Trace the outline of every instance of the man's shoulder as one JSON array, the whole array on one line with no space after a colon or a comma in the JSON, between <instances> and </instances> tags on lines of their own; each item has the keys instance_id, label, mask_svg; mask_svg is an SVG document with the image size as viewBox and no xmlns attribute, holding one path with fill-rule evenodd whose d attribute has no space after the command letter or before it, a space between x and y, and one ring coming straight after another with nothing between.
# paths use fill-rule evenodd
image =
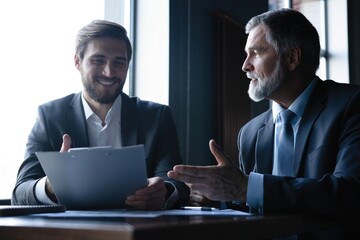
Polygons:
<instances>
[{"instance_id":1,"label":"man's shoulder","mask_svg":"<svg viewBox=\"0 0 360 240\"><path fill-rule=\"evenodd\" d=\"M325 81L320 81L320 88L325 88L330 92L335 92L338 94L336 95L342 94L346 94L358 92L360 91L360 85L353 84L347 83L343 83L337 82L333 80L323 80Z\"/></svg>"},{"instance_id":2,"label":"man's shoulder","mask_svg":"<svg viewBox=\"0 0 360 240\"><path fill-rule=\"evenodd\" d=\"M169 106L165 104L160 103L148 100L143 100L138 97L132 96L132 97L125 95L125 98L122 99L128 99L127 101L131 102L137 109L146 110L146 109L151 110L161 109L165 108L169 108Z\"/></svg>"},{"instance_id":3,"label":"man's shoulder","mask_svg":"<svg viewBox=\"0 0 360 240\"><path fill-rule=\"evenodd\" d=\"M319 82L318 86L314 89L314 93L312 95L312 101L315 99L324 99L328 102L327 106L331 108L343 106L345 106L349 103L356 101L359 101L360 97L360 85L336 82L332 80L325 80Z\"/></svg>"},{"instance_id":4,"label":"man's shoulder","mask_svg":"<svg viewBox=\"0 0 360 240\"><path fill-rule=\"evenodd\" d=\"M54 99L45 103L41 104L41 108L48 108L61 107L68 106L75 98L79 98L79 100L81 96L80 93L73 93L66 96L60 98Z\"/></svg>"}]
</instances>

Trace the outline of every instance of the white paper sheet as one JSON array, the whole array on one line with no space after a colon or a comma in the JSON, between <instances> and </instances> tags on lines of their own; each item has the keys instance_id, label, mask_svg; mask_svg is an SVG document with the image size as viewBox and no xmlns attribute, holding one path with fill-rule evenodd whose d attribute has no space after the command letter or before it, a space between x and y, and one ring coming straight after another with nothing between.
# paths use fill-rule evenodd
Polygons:
<instances>
[{"instance_id":1,"label":"white paper sheet","mask_svg":"<svg viewBox=\"0 0 360 240\"><path fill-rule=\"evenodd\" d=\"M116 209L114 210L108 210L86 211L81 211L69 210L65 212L61 213L54 213L32 214L35 215L50 217L81 218L111 218L124 217L129 218L133 217L142 218L153 218L161 216L249 216L249 213L230 209L205 211L196 209L188 210L172 210L150 211L129 210L121 209Z\"/></svg>"}]
</instances>

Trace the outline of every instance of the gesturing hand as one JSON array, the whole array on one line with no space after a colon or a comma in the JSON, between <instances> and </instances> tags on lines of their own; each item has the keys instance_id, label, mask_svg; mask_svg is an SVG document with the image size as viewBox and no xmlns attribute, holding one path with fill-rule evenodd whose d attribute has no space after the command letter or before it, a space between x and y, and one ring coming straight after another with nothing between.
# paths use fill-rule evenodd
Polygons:
<instances>
[{"instance_id":1,"label":"gesturing hand","mask_svg":"<svg viewBox=\"0 0 360 240\"><path fill-rule=\"evenodd\" d=\"M158 177L151 177L153 178L148 178L148 185L145 187L138 190L132 195L127 197L126 202L127 205L140 209L153 210L161 210L163 207L165 202L165 198L167 191L164 180L162 178Z\"/></svg>"},{"instance_id":2,"label":"gesturing hand","mask_svg":"<svg viewBox=\"0 0 360 240\"><path fill-rule=\"evenodd\" d=\"M191 190L199 192L203 196L211 200L224 201L231 201L236 200L245 201L247 188L248 178L223 152L221 148L216 144L214 140L209 140L209 147L218 164L211 166L201 166L179 165L175 166L172 171L167 172L169 177L187 183Z\"/></svg>"}]
</instances>

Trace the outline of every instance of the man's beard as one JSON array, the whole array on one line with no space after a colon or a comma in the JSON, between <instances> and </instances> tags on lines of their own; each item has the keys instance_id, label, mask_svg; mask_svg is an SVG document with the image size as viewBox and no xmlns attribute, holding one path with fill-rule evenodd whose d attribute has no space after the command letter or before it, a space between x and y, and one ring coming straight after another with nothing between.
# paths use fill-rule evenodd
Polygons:
<instances>
[{"instance_id":1,"label":"man's beard","mask_svg":"<svg viewBox=\"0 0 360 240\"><path fill-rule=\"evenodd\" d=\"M274 90L276 90L287 74L281 63L281 60L278 60L274 70L272 74L267 79L265 76L265 78L260 75L256 73L252 73L248 72L247 77L251 79L256 79L256 82L251 81L249 85L249 87L248 92L249 96L253 101L258 102L268 97L272 94Z\"/></svg>"},{"instance_id":2,"label":"man's beard","mask_svg":"<svg viewBox=\"0 0 360 240\"><path fill-rule=\"evenodd\" d=\"M114 102L118 96L122 91L123 85L119 85L115 91L114 94L104 94L95 87L92 81L88 81L83 77L82 83L83 81L84 88L91 98L95 101L101 104L109 104ZM98 77L94 77L95 79Z\"/></svg>"}]
</instances>

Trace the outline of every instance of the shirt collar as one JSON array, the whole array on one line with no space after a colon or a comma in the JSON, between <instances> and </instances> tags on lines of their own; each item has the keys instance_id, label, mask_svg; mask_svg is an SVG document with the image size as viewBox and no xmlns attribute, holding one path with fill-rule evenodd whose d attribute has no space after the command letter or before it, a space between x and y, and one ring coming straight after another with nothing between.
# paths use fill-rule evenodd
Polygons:
<instances>
[{"instance_id":1,"label":"shirt collar","mask_svg":"<svg viewBox=\"0 0 360 240\"><path fill-rule=\"evenodd\" d=\"M301 118L304 112L305 108L305 107L314 88L316 84L316 79L317 78L313 79L309 86L301 93L289 107L289 111L290 110L296 114L297 116ZM273 121L275 122L276 117L280 112L284 110L284 108L279 104L274 101L272 101L272 107Z\"/></svg>"},{"instance_id":2,"label":"shirt collar","mask_svg":"<svg viewBox=\"0 0 360 240\"><path fill-rule=\"evenodd\" d=\"M121 96L121 94L119 94L117 98L115 100L112 106L107 114L107 118L110 114L113 116L115 114L120 112L122 99ZM95 113L94 113L85 99L83 93L82 94L82 101L85 117L87 121L92 115L95 115Z\"/></svg>"}]
</instances>

